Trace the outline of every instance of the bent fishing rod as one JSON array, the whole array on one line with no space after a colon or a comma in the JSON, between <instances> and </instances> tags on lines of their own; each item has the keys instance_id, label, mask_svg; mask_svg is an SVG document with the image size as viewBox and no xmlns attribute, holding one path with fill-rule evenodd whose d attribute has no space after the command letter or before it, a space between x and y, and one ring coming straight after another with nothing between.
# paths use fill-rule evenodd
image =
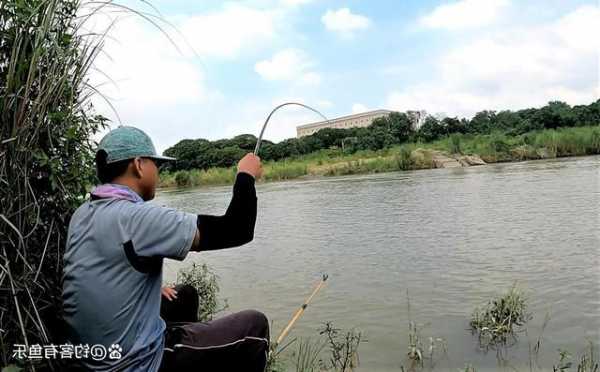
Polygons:
<instances>
[{"instance_id":1,"label":"bent fishing rod","mask_svg":"<svg viewBox=\"0 0 600 372\"><path fill-rule=\"evenodd\" d=\"M295 313L292 318L280 334L273 345L272 345L270 353L274 351L282 342L289 333L292 328L304 312L314 297L320 290L328 279L328 275L323 273L321 280L310 295ZM317 110L305 104L294 102L287 102L277 106L270 112L265 121L258 137L254 152L254 155L258 155L265 130L271 118L275 112L284 107L294 105L305 108L321 116L328 124L330 120Z\"/></svg>"},{"instance_id":2,"label":"bent fishing rod","mask_svg":"<svg viewBox=\"0 0 600 372\"><path fill-rule=\"evenodd\" d=\"M256 147L255 145L254 155L258 155L259 150L262 142L263 135L268 124L271 118L275 112L282 108L286 106L295 105L305 108L317 114L322 117L329 124L330 120L317 110L305 104L300 103L296 102L287 102L282 104L281 104L274 108L267 117L264 123L261 131L257 140Z\"/></svg>"}]
</instances>

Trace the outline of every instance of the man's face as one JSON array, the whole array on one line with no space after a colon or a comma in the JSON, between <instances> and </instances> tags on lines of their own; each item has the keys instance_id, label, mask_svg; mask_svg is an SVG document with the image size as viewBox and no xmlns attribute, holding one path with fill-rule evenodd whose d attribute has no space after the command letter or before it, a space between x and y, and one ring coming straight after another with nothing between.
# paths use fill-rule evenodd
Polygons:
<instances>
[{"instance_id":1,"label":"man's face","mask_svg":"<svg viewBox=\"0 0 600 372\"><path fill-rule=\"evenodd\" d=\"M159 180L159 172L158 167L154 160L147 158L140 158L141 175L141 179L140 177L139 182L140 189L142 193L142 198L146 201L151 200L155 197L155 193Z\"/></svg>"}]
</instances>

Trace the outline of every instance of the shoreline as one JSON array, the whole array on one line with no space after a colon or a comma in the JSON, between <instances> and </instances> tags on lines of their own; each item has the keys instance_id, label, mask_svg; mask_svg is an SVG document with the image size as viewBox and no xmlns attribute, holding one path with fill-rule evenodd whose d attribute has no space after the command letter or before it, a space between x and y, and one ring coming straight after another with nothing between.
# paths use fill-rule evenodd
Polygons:
<instances>
[{"instance_id":1,"label":"shoreline","mask_svg":"<svg viewBox=\"0 0 600 372\"><path fill-rule=\"evenodd\" d=\"M275 161L267 161L263 163L264 173L259 183L293 180L310 180L325 177L358 174L372 174L399 171L480 166L490 164L596 155L600 154L600 126L545 130L512 137L503 134L481 135L455 135L430 143L410 143L374 151L365 150L347 154L338 148L323 150L300 157ZM228 168L211 168L204 170L195 169L172 172L161 172L160 177L159 190L174 190L208 186L219 186L232 184L235 178L236 167Z\"/></svg>"},{"instance_id":2,"label":"shoreline","mask_svg":"<svg viewBox=\"0 0 600 372\"><path fill-rule=\"evenodd\" d=\"M351 175L357 176L377 174L418 171L440 169L452 169L450 168L434 168L425 168L402 170L393 170L381 172L369 172L345 174L334 174L328 175L308 174L296 177L276 180L266 180L262 179L258 181L258 184L263 184L281 182L306 181L317 181L336 177L353 176ZM573 159L587 157L600 156L600 154L587 154L583 155L561 156L560 157L537 159L511 160L507 160L487 163L482 165L464 166L459 168L483 167L489 165L503 164L522 163L532 162L546 160ZM182 191L201 188L227 186L232 183L215 183L213 184L207 184L184 186L166 186L157 188L157 191L169 192Z\"/></svg>"}]
</instances>

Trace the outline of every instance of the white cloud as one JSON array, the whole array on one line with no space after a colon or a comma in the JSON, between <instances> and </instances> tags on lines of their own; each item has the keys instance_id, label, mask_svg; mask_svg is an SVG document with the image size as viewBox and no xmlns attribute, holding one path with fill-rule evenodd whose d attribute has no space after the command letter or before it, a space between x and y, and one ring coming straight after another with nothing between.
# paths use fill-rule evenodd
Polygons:
<instances>
[{"instance_id":1,"label":"white cloud","mask_svg":"<svg viewBox=\"0 0 600 372\"><path fill-rule=\"evenodd\" d=\"M364 104L358 103L354 103L352 106L352 114L356 114L368 111L368 109Z\"/></svg>"},{"instance_id":2,"label":"white cloud","mask_svg":"<svg viewBox=\"0 0 600 372\"><path fill-rule=\"evenodd\" d=\"M220 11L187 17L179 21L179 28L187 40L202 57L236 58L243 50L250 50L258 45L266 44L274 39L277 32L277 24L280 14L277 10L264 10L252 8L241 4L226 3Z\"/></svg>"},{"instance_id":3,"label":"white cloud","mask_svg":"<svg viewBox=\"0 0 600 372\"><path fill-rule=\"evenodd\" d=\"M453 30L470 28L483 26L491 23L497 19L499 15L509 4L509 0L461 0L455 2L444 4L437 7L430 13L420 18L419 23L423 26L430 28L437 28Z\"/></svg>"},{"instance_id":4,"label":"white cloud","mask_svg":"<svg viewBox=\"0 0 600 372\"><path fill-rule=\"evenodd\" d=\"M178 140L181 133L185 131L187 120L180 115L184 107L203 105L210 101L220 99L220 93L207 89L202 69L192 60L182 56L161 32L147 22L139 18L127 17L117 21L109 32L103 50L95 62L95 69L90 72L90 84L97 87L108 99L118 113L118 118L113 112L109 105L99 96L94 97L93 102L97 111L112 120L114 128L121 119L121 124L138 126L148 133L153 139L159 151ZM92 31L103 32L112 21L108 15L99 14L86 25Z\"/></svg>"},{"instance_id":5,"label":"white cloud","mask_svg":"<svg viewBox=\"0 0 600 372\"><path fill-rule=\"evenodd\" d=\"M96 61L96 67L108 75L117 85L107 84L103 89L108 96L114 97L117 103L123 99L127 99L136 105L155 105L162 106L177 103L197 103L205 97L204 80L202 71L194 65L191 61L176 53L174 48L162 34L141 20L133 18L124 18L116 23L109 33L109 37L105 41L104 52ZM107 80L101 75L94 75L95 81Z\"/></svg>"},{"instance_id":6,"label":"white cloud","mask_svg":"<svg viewBox=\"0 0 600 372\"><path fill-rule=\"evenodd\" d=\"M391 108L400 110L424 109L430 112L446 112L451 115L462 115L469 116L482 109L516 109L543 105L551 100L563 100L571 104L586 104L599 98L598 53L600 46L597 36L600 32L600 9L592 6L584 6L549 24L520 28L514 27L474 39L449 51L437 59L434 74L426 81L389 93L386 104Z\"/></svg>"},{"instance_id":7,"label":"white cloud","mask_svg":"<svg viewBox=\"0 0 600 372\"><path fill-rule=\"evenodd\" d=\"M329 10L322 16L321 20L327 29L331 31L336 32L345 37L351 37L355 31L368 29L371 24L371 20L367 17L362 15L352 13L349 8L341 8L337 10Z\"/></svg>"},{"instance_id":8,"label":"white cloud","mask_svg":"<svg viewBox=\"0 0 600 372\"><path fill-rule=\"evenodd\" d=\"M279 80L286 81L295 81L300 84L309 85L316 85L320 83L320 75L310 70L315 64L303 50L289 48L282 50L273 55L271 59L260 61L255 64L255 71L262 77L267 80L275 81Z\"/></svg>"},{"instance_id":9,"label":"white cloud","mask_svg":"<svg viewBox=\"0 0 600 372\"><path fill-rule=\"evenodd\" d=\"M593 52L600 53L600 38L597 37L600 32L600 8L597 6L583 6L568 14L559 21L556 26L556 32L563 41L571 47L579 51Z\"/></svg>"}]
</instances>

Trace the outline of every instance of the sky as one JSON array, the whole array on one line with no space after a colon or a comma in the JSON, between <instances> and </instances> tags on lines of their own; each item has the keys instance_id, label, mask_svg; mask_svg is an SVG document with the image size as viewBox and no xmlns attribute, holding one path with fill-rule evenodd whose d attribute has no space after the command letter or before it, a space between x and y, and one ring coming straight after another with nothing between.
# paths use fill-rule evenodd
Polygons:
<instances>
[{"instance_id":1,"label":"sky","mask_svg":"<svg viewBox=\"0 0 600 372\"><path fill-rule=\"evenodd\" d=\"M597 1L559 0L452 0L448 1L416 0L345 1L331 0L272 0L216 1L163 0L143 1L124 0L119 3L139 12L124 12L117 8L104 9L84 25L91 31L107 32L102 53L97 57L89 82L102 94L93 98L97 112L111 119L112 129L120 124L139 127L151 136L159 153L185 138L204 138L212 140L248 133L257 135L267 115L276 105L291 100L310 105L330 118L373 109L418 110L468 118L478 111L539 107L552 100L560 100L572 104L589 104L599 98L600 9ZM298 108L285 108L273 116L264 137L275 142L296 136L296 126L321 120L315 113Z\"/></svg>"}]
</instances>

